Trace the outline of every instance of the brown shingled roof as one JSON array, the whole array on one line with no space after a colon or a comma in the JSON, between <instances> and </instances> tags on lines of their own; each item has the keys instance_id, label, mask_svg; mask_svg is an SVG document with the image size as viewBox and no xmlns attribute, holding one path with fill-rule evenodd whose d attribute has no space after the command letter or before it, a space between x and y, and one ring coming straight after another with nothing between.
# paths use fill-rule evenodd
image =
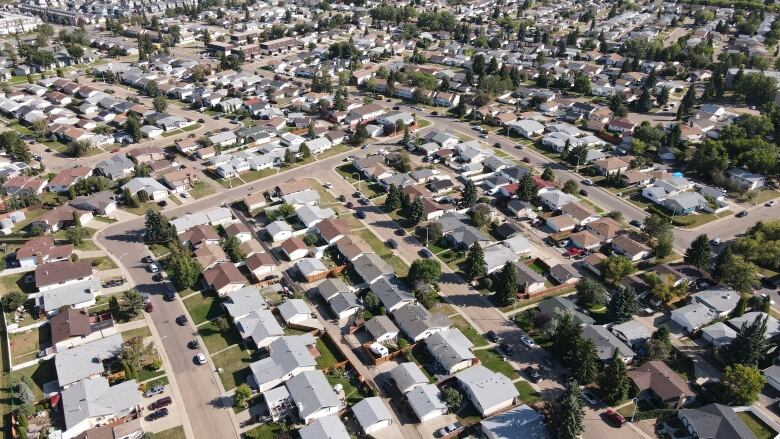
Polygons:
<instances>
[{"instance_id":1,"label":"brown shingled roof","mask_svg":"<svg viewBox=\"0 0 780 439\"><path fill-rule=\"evenodd\" d=\"M89 261L80 261L76 262L66 261L57 262L42 264L37 266L35 272L35 281L38 288L45 286L54 285L63 282L87 277L92 274L92 268Z\"/></svg>"},{"instance_id":2,"label":"brown shingled roof","mask_svg":"<svg viewBox=\"0 0 780 439\"><path fill-rule=\"evenodd\" d=\"M91 332L91 326L89 317L85 310L69 308L65 311L57 314L50 319L51 335L52 344L54 344L72 337L83 336L88 336Z\"/></svg>"}]
</instances>

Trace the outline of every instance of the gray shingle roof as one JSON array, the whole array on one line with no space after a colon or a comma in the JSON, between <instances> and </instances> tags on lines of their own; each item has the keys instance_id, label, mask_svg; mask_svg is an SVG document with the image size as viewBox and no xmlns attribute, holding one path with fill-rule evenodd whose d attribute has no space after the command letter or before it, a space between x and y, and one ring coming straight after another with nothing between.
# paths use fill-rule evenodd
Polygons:
<instances>
[{"instance_id":1,"label":"gray shingle roof","mask_svg":"<svg viewBox=\"0 0 780 439\"><path fill-rule=\"evenodd\" d=\"M434 384L424 384L414 388L406 394L407 399L411 408L418 417L421 418L430 413L436 411L444 411L447 407L442 398L441 392Z\"/></svg>"},{"instance_id":2,"label":"gray shingle roof","mask_svg":"<svg viewBox=\"0 0 780 439\"><path fill-rule=\"evenodd\" d=\"M103 377L93 379L85 379L77 382L61 392L66 429L70 429L86 419L97 417L109 417L137 406L141 404L141 395L138 389L138 383L134 380L125 381L110 387L108 380Z\"/></svg>"},{"instance_id":3,"label":"gray shingle roof","mask_svg":"<svg viewBox=\"0 0 780 439\"><path fill-rule=\"evenodd\" d=\"M301 439L349 439L350 437L344 425L337 415L329 415L318 419L310 424L305 426L298 430Z\"/></svg>"},{"instance_id":4,"label":"gray shingle roof","mask_svg":"<svg viewBox=\"0 0 780 439\"><path fill-rule=\"evenodd\" d=\"M471 360L475 358L474 354L470 350L474 345L463 335L459 329L455 328L440 332L432 335L426 339L426 347L434 358L445 370L449 371L455 366L462 362Z\"/></svg>"},{"instance_id":5,"label":"gray shingle roof","mask_svg":"<svg viewBox=\"0 0 780 439\"><path fill-rule=\"evenodd\" d=\"M383 401L381 397L370 397L362 400L353 406L352 410L358 422L364 430L372 426L377 423L392 419L389 410Z\"/></svg>"},{"instance_id":6,"label":"gray shingle roof","mask_svg":"<svg viewBox=\"0 0 780 439\"><path fill-rule=\"evenodd\" d=\"M400 392L404 393L419 385L429 383L429 380L416 364L412 362L408 362L400 364L390 371L391 378L395 381L396 385Z\"/></svg>"},{"instance_id":7,"label":"gray shingle roof","mask_svg":"<svg viewBox=\"0 0 780 439\"><path fill-rule=\"evenodd\" d=\"M102 361L116 356L123 342L121 334L115 334L107 337L66 350L59 351L55 357L55 366L60 386L65 386L72 383L91 376L102 373L105 371Z\"/></svg>"},{"instance_id":8,"label":"gray shingle roof","mask_svg":"<svg viewBox=\"0 0 780 439\"><path fill-rule=\"evenodd\" d=\"M733 408L723 405L714 403L695 409L684 409L680 411L680 415L685 417L699 439L755 439L755 436L735 412Z\"/></svg>"},{"instance_id":9,"label":"gray shingle roof","mask_svg":"<svg viewBox=\"0 0 780 439\"><path fill-rule=\"evenodd\" d=\"M298 408L299 416L303 419L326 407L338 407L341 403L322 372L318 370L312 371L305 371L291 378L285 383L292 399Z\"/></svg>"},{"instance_id":10,"label":"gray shingle roof","mask_svg":"<svg viewBox=\"0 0 780 439\"><path fill-rule=\"evenodd\" d=\"M478 404L483 410L494 407L509 400L514 400L519 394L517 390L510 380L503 374L491 371L481 364L473 366L458 373L455 376L476 400L471 402Z\"/></svg>"}]
</instances>

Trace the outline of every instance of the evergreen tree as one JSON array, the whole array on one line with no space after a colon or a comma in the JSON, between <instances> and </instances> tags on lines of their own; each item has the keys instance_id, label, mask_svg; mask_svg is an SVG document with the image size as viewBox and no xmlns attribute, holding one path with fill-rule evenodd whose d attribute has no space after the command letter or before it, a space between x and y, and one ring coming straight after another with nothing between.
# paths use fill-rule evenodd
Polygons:
<instances>
[{"instance_id":1,"label":"evergreen tree","mask_svg":"<svg viewBox=\"0 0 780 439\"><path fill-rule=\"evenodd\" d=\"M497 298L497 302L502 306L506 306L512 303L513 300L516 299L518 281L516 268L514 264L510 262L507 262L501 271L495 283L495 293Z\"/></svg>"},{"instance_id":2,"label":"evergreen tree","mask_svg":"<svg viewBox=\"0 0 780 439\"><path fill-rule=\"evenodd\" d=\"M698 235L686 251L684 257L684 262L695 266L701 269L705 269L709 266L712 253L708 237L706 234Z\"/></svg>"},{"instance_id":3,"label":"evergreen tree","mask_svg":"<svg viewBox=\"0 0 780 439\"><path fill-rule=\"evenodd\" d=\"M647 358L650 360L658 360L665 361L670 357L673 347L671 343L669 331L665 327L661 327L652 334L651 338L646 343L645 347Z\"/></svg>"},{"instance_id":4,"label":"evergreen tree","mask_svg":"<svg viewBox=\"0 0 780 439\"><path fill-rule=\"evenodd\" d=\"M483 250L478 242L475 242L470 248L465 261L466 270L466 274L471 281L486 275L485 259Z\"/></svg>"},{"instance_id":5,"label":"evergreen tree","mask_svg":"<svg viewBox=\"0 0 780 439\"><path fill-rule=\"evenodd\" d=\"M606 290L600 282L590 277L583 277L577 284L576 288L579 307L587 308L596 305L602 305L605 303L607 296Z\"/></svg>"},{"instance_id":6,"label":"evergreen tree","mask_svg":"<svg viewBox=\"0 0 780 439\"><path fill-rule=\"evenodd\" d=\"M579 345L582 344L582 331L581 326L578 322L574 320L573 314L569 311L564 311L558 318L553 331L551 352L566 365L571 366L576 359L576 355Z\"/></svg>"},{"instance_id":7,"label":"evergreen tree","mask_svg":"<svg viewBox=\"0 0 780 439\"><path fill-rule=\"evenodd\" d=\"M294 163L295 162L295 158L293 153L292 152L289 148L285 148L285 151L283 159L283 163L286 165L290 165Z\"/></svg>"},{"instance_id":8,"label":"evergreen tree","mask_svg":"<svg viewBox=\"0 0 780 439\"><path fill-rule=\"evenodd\" d=\"M544 169L543 173L541 175L541 179L545 180L546 181L554 182L555 181L555 177L551 167L547 165Z\"/></svg>"},{"instance_id":9,"label":"evergreen tree","mask_svg":"<svg viewBox=\"0 0 780 439\"><path fill-rule=\"evenodd\" d=\"M175 228L163 214L152 209L148 209L146 212L145 229L145 240L149 243L163 243L172 240L177 234Z\"/></svg>"},{"instance_id":10,"label":"evergreen tree","mask_svg":"<svg viewBox=\"0 0 780 439\"><path fill-rule=\"evenodd\" d=\"M226 255L230 258L231 262L235 263L242 262L246 257L245 253L241 248L241 240L240 242L236 236L232 236L225 238L222 242L222 247Z\"/></svg>"},{"instance_id":11,"label":"evergreen tree","mask_svg":"<svg viewBox=\"0 0 780 439\"><path fill-rule=\"evenodd\" d=\"M638 112L642 113L646 113L650 111L653 107L652 100L649 91L645 90L640 96L637 102L637 108Z\"/></svg>"},{"instance_id":12,"label":"evergreen tree","mask_svg":"<svg viewBox=\"0 0 780 439\"><path fill-rule=\"evenodd\" d=\"M733 364L737 363L752 366L757 366L764 356L767 345L765 337L768 317L757 317L749 326L745 321L733 341L721 349L721 354L726 364Z\"/></svg>"},{"instance_id":13,"label":"evergreen tree","mask_svg":"<svg viewBox=\"0 0 780 439\"><path fill-rule=\"evenodd\" d=\"M395 184L391 184L388 191L388 194L385 200L385 206L388 211L394 211L401 206L401 192Z\"/></svg>"},{"instance_id":14,"label":"evergreen tree","mask_svg":"<svg viewBox=\"0 0 780 439\"><path fill-rule=\"evenodd\" d=\"M579 439L584 430L583 423L584 411L581 391L575 380L570 380L566 385L564 392L559 397L554 404L549 405L551 415L548 420L548 428L553 438L560 439Z\"/></svg>"},{"instance_id":15,"label":"evergreen tree","mask_svg":"<svg viewBox=\"0 0 780 439\"><path fill-rule=\"evenodd\" d=\"M621 288L614 292L609 302L608 307L610 313L616 323L623 323L631 319L631 317L638 311L638 306L636 294L633 288L627 287L629 288Z\"/></svg>"},{"instance_id":16,"label":"evergreen tree","mask_svg":"<svg viewBox=\"0 0 780 439\"><path fill-rule=\"evenodd\" d=\"M424 206L422 201L422 197L417 196L411 204L409 208L408 218L413 225L415 225L422 221L425 215Z\"/></svg>"},{"instance_id":17,"label":"evergreen tree","mask_svg":"<svg viewBox=\"0 0 780 439\"><path fill-rule=\"evenodd\" d=\"M477 203L478 197L477 189L473 181L472 182L469 178L461 191L461 195L460 208L471 208Z\"/></svg>"},{"instance_id":18,"label":"evergreen tree","mask_svg":"<svg viewBox=\"0 0 780 439\"><path fill-rule=\"evenodd\" d=\"M516 196L522 201L528 202L535 198L538 192L538 189L533 181L530 172L521 177L518 183L518 188L516 192Z\"/></svg>"},{"instance_id":19,"label":"evergreen tree","mask_svg":"<svg viewBox=\"0 0 780 439\"><path fill-rule=\"evenodd\" d=\"M312 154L310 150L308 145L304 142L300 146L298 151L302 158L305 159L311 157Z\"/></svg>"},{"instance_id":20,"label":"evergreen tree","mask_svg":"<svg viewBox=\"0 0 780 439\"><path fill-rule=\"evenodd\" d=\"M599 384L607 402L610 404L615 404L626 399L629 395L630 384L627 374L627 368L625 363L616 349L611 360L600 377Z\"/></svg>"},{"instance_id":21,"label":"evergreen tree","mask_svg":"<svg viewBox=\"0 0 780 439\"><path fill-rule=\"evenodd\" d=\"M595 381L598 373L598 364L599 360L595 344L590 338L585 340L581 340L576 349L576 356L572 364L572 375L580 384L585 385L589 384Z\"/></svg>"},{"instance_id":22,"label":"evergreen tree","mask_svg":"<svg viewBox=\"0 0 780 439\"><path fill-rule=\"evenodd\" d=\"M663 106L667 104L669 100L670 93L668 87L663 87L659 96L657 100L659 105Z\"/></svg>"}]
</instances>

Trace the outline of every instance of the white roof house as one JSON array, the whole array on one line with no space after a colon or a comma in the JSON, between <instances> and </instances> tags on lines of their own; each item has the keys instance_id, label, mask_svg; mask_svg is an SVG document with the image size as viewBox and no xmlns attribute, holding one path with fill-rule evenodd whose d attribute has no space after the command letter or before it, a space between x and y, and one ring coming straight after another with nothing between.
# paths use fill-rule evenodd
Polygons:
<instances>
[{"instance_id":1,"label":"white roof house","mask_svg":"<svg viewBox=\"0 0 780 439\"><path fill-rule=\"evenodd\" d=\"M277 306L277 309L285 323L297 323L309 319L311 316L311 310L304 300L300 299L289 299Z\"/></svg>"},{"instance_id":2,"label":"white roof house","mask_svg":"<svg viewBox=\"0 0 780 439\"><path fill-rule=\"evenodd\" d=\"M392 418L389 410L381 397L370 397L362 400L352 407L352 411L360 426L364 433L368 435L385 428L391 424Z\"/></svg>"},{"instance_id":3,"label":"white roof house","mask_svg":"<svg viewBox=\"0 0 780 439\"><path fill-rule=\"evenodd\" d=\"M780 333L780 322L772 316L760 311L752 311L746 313L741 316L730 319L728 322L731 326L738 330L744 325L749 326L753 324L758 319L766 319L766 331L764 337L767 339L773 338Z\"/></svg>"},{"instance_id":4,"label":"white roof house","mask_svg":"<svg viewBox=\"0 0 780 439\"><path fill-rule=\"evenodd\" d=\"M330 415L336 415L342 405L335 392L328 382L324 374L319 370L308 370L300 373L287 380L286 386L291 398L298 410L298 416L304 423L308 423L315 419Z\"/></svg>"},{"instance_id":5,"label":"white roof house","mask_svg":"<svg viewBox=\"0 0 780 439\"><path fill-rule=\"evenodd\" d=\"M424 422L442 415L446 413L448 409L438 388L433 384L423 384L414 388L406 393L406 397L410 407L421 422Z\"/></svg>"},{"instance_id":6,"label":"white roof house","mask_svg":"<svg viewBox=\"0 0 780 439\"><path fill-rule=\"evenodd\" d=\"M283 331L272 312L268 310L263 309L253 311L235 322L237 328L243 339L251 339L259 349L269 345L275 340L283 335Z\"/></svg>"},{"instance_id":7,"label":"white roof house","mask_svg":"<svg viewBox=\"0 0 780 439\"><path fill-rule=\"evenodd\" d=\"M488 274L491 274L502 269L507 262L512 263L518 261L518 255L508 247L503 245L493 245L484 249L484 254L485 266Z\"/></svg>"},{"instance_id":8,"label":"white roof house","mask_svg":"<svg viewBox=\"0 0 780 439\"><path fill-rule=\"evenodd\" d=\"M472 403L483 417L497 412L513 405L519 394L517 390L510 380L504 375L500 373L494 372L481 365L476 365L462 371L455 375L459 381L465 395Z\"/></svg>"},{"instance_id":9,"label":"white roof house","mask_svg":"<svg viewBox=\"0 0 780 439\"><path fill-rule=\"evenodd\" d=\"M519 406L482 420L480 423L480 430L487 439L514 439L518 438L529 439L548 439L549 435L544 418L540 413L527 405L524 404Z\"/></svg>"},{"instance_id":10,"label":"white roof house","mask_svg":"<svg viewBox=\"0 0 780 439\"><path fill-rule=\"evenodd\" d=\"M475 359L475 355L469 350L475 346L456 327L445 331L433 334L426 339L426 346L431 355L437 362L448 374L452 374L458 371L469 367Z\"/></svg>"},{"instance_id":11,"label":"white roof house","mask_svg":"<svg viewBox=\"0 0 780 439\"><path fill-rule=\"evenodd\" d=\"M671 314L671 319L680 325L687 331L692 333L716 319L719 315L710 308L705 305L698 303L693 303L673 310Z\"/></svg>"},{"instance_id":12,"label":"white roof house","mask_svg":"<svg viewBox=\"0 0 780 439\"><path fill-rule=\"evenodd\" d=\"M107 360L116 356L120 349L123 342L121 334L115 334L108 337L103 338L65 350L59 351L55 357L55 368L57 373L57 377L60 387L65 387L77 381L97 375L105 372L105 368L102 361Z\"/></svg>"}]
</instances>

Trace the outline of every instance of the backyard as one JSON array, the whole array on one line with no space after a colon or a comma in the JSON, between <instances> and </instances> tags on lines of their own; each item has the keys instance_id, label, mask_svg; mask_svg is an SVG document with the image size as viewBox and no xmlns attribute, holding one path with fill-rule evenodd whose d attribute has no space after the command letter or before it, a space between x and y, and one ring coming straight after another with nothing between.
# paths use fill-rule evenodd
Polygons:
<instances>
[{"instance_id":1,"label":"backyard","mask_svg":"<svg viewBox=\"0 0 780 439\"><path fill-rule=\"evenodd\" d=\"M318 338L316 342L316 347L320 354L320 356L316 358L316 364L319 369L327 369L342 361L341 356L337 349L331 342L327 341L323 338Z\"/></svg>"}]
</instances>

